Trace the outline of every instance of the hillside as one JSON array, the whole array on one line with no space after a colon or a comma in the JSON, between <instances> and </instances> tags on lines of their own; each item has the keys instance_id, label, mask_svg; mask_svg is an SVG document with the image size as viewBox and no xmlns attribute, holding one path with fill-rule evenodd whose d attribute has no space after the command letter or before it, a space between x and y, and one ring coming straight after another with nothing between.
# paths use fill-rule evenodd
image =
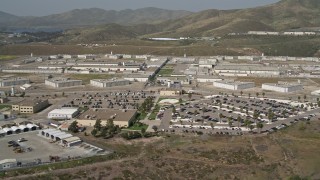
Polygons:
<instances>
[{"instance_id":1,"label":"hillside","mask_svg":"<svg viewBox=\"0 0 320 180\"><path fill-rule=\"evenodd\" d=\"M110 10L105 10L97 8L85 9L77 9L63 13L46 16L38 17L20 17L8 14L9 13L0 12L0 27L13 28L20 28L41 27L64 28L72 28L81 26L83 27L87 26L100 25L105 24L114 23L122 25L129 25L149 23L157 23L168 20L177 19L193 13L187 11L179 10L167 10L156 8L149 8L145 8L134 10L130 10L130 9L118 11Z\"/></svg>"},{"instance_id":2,"label":"hillside","mask_svg":"<svg viewBox=\"0 0 320 180\"><path fill-rule=\"evenodd\" d=\"M203 36L222 35L231 32L246 32L252 30L277 30L277 31L293 29L304 27L320 27L320 0L283 0L279 2L271 5L253 8L238 10L223 11L213 10L207 10L190 15L177 20L165 22L170 28L166 29L166 31L150 35L154 37L159 36L171 37L182 36Z\"/></svg>"}]
</instances>

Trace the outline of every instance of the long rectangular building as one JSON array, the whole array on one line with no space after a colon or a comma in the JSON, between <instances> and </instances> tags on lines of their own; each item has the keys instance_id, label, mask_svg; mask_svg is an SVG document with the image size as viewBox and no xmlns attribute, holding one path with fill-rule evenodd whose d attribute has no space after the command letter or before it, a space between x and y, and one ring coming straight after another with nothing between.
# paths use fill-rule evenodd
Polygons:
<instances>
[{"instance_id":1,"label":"long rectangular building","mask_svg":"<svg viewBox=\"0 0 320 180\"><path fill-rule=\"evenodd\" d=\"M0 79L0 87L5 87L10 86L21 85L30 83L29 79L18 77L16 78L4 78Z\"/></svg>"},{"instance_id":2,"label":"long rectangular building","mask_svg":"<svg viewBox=\"0 0 320 180\"><path fill-rule=\"evenodd\" d=\"M90 80L90 84L93 86L102 88L118 86L123 86L131 84L129 80L121 79L110 79L112 80L104 79L92 79L94 80Z\"/></svg>"},{"instance_id":3,"label":"long rectangular building","mask_svg":"<svg viewBox=\"0 0 320 180\"><path fill-rule=\"evenodd\" d=\"M62 78L60 79L49 79L45 80L45 85L46 85L56 88L61 88L68 87L81 86L82 84L82 80L74 80L66 78Z\"/></svg>"},{"instance_id":4,"label":"long rectangular building","mask_svg":"<svg viewBox=\"0 0 320 180\"><path fill-rule=\"evenodd\" d=\"M278 84L264 83L266 84L262 84L262 89L267 90L279 92L286 93L288 93L302 90L303 88L304 87L300 84Z\"/></svg>"},{"instance_id":5,"label":"long rectangular building","mask_svg":"<svg viewBox=\"0 0 320 180\"><path fill-rule=\"evenodd\" d=\"M232 81L220 80L222 81L217 81L213 82L213 84L215 87L227 89L232 90L241 90L245 89L252 88L255 86L254 82L246 82Z\"/></svg>"}]
</instances>

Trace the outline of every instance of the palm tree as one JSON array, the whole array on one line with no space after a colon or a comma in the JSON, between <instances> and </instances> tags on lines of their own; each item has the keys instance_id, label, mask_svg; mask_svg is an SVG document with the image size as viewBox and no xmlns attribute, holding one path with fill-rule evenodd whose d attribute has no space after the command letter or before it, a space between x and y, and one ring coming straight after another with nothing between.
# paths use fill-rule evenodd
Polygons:
<instances>
[{"instance_id":1,"label":"palm tree","mask_svg":"<svg viewBox=\"0 0 320 180\"><path fill-rule=\"evenodd\" d=\"M244 122L244 124L248 130L249 125L251 124L249 120L246 118Z\"/></svg>"},{"instance_id":2,"label":"palm tree","mask_svg":"<svg viewBox=\"0 0 320 180\"><path fill-rule=\"evenodd\" d=\"M241 118L239 114L237 118L238 124L238 129L241 125L242 118Z\"/></svg>"},{"instance_id":3,"label":"palm tree","mask_svg":"<svg viewBox=\"0 0 320 180\"><path fill-rule=\"evenodd\" d=\"M210 125L213 130L214 128L214 126L212 122L211 121Z\"/></svg>"},{"instance_id":4,"label":"palm tree","mask_svg":"<svg viewBox=\"0 0 320 180\"><path fill-rule=\"evenodd\" d=\"M231 117L229 118L228 119L228 123L229 127L232 127L233 121Z\"/></svg>"},{"instance_id":5,"label":"palm tree","mask_svg":"<svg viewBox=\"0 0 320 180\"><path fill-rule=\"evenodd\" d=\"M270 123L273 119L274 115L274 114L270 108L268 112L268 117Z\"/></svg>"},{"instance_id":6,"label":"palm tree","mask_svg":"<svg viewBox=\"0 0 320 180\"><path fill-rule=\"evenodd\" d=\"M220 123L222 123L223 114L221 113L220 112L219 117Z\"/></svg>"},{"instance_id":7,"label":"palm tree","mask_svg":"<svg viewBox=\"0 0 320 180\"><path fill-rule=\"evenodd\" d=\"M254 109L253 117L256 125L257 118L259 117L259 116L258 112L255 110Z\"/></svg>"},{"instance_id":8,"label":"palm tree","mask_svg":"<svg viewBox=\"0 0 320 180\"><path fill-rule=\"evenodd\" d=\"M263 99L265 96L265 92L262 92Z\"/></svg>"},{"instance_id":9,"label":"palm tree","mask_svg":"<svg viewBox=\"0 0 320 180\"><path fill-rule=\"evenodd\" d=\"M264 126L263 123L259 122L256 126L259 130L259 133L261 133L261 130L263 127Z\"/></svg>"},{"instance_id":10,"label":"palm tree","mask_svg":"<svg viewBox=\"0 0 320 180\"><path fill-rule=\"evenodd\" d=\"M259 97L259 93L257 91L256 96Z\"/></svg>"}]
</instances>

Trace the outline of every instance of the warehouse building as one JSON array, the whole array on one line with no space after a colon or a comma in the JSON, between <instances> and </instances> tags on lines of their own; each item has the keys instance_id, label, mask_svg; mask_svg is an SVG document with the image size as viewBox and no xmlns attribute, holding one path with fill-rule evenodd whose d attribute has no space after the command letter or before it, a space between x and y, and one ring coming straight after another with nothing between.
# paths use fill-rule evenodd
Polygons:
<instances>
[{"instance_id":1,"label":"warehouse building","mask_svg":"<svg viewBox=\"0 0 320 180\"><path fill-rule=\"evenodd\" d=\"M2 87L13 86L26 84L30 82L29 79L18 77L16 78L1 78L0 81L0 87Z\"/></svg>"},{"instance_id":2,"label":"warehouse building","mask_svg":"<svg viewBox=\"0 0 320 180\"><path fill-rule=\"evenodd\" d=\"M49 79L45 80L45 85L46 85L56 88L61 88L70 87L81 86L82 84L82 80L74 80L67 78L55 78L53 79Z\"/></svg>"},{"instance_id":3,"label":"warehouse building","mask_svg":"<svg viewBox=\"0 0 320 180\"><path fill-rule=\"evenodd\" d=\"M252 82L246 82L234 81L220 80L222 81L217 81L213 82L213 85L216 87L225 89L234 90L241 90L255 87L255 84Z\"/></svg>"},{"instance_id":4,"label":"warehouse building","mask_svg":"<svg viewBox=\"0 0 320 180\"><path fill-rule=\"evenodd\" d=\"M123 78L126 80L128 80L134 82L147 82L149 78L149 75L131 75Z\"/></svg>"},{"instance_id":5,"label":"warehouse building","mask_svg":"<svg viewBox=\"0 0 320 180\"><path fill-rule=\"evenodd\" d=\"M274 91L278 92L287 93L303 90L303 86L300 84L280 84L264 83L266 84L262 84L262 89L267 90Z\"/></svg>"},{"instance_id":6,"label":"warehouse building","mask_svg":"<svg viewBox=\"0 0 320 180\"><path fill-rule=\"evenodd\" d=\"M103 88L118 86L123 86L131 84L129 80L121 79L93 79L94 80L90 80L90 84L93 86Z\"/></svg>"},{"instance_id":7,"label":"warehouse building","mask_svg":"<svg viewBox=\"0 0 320 180\"><path fill-rule=\"evenodd\" d=\"M108 120L108 119L112 119L115 126L116 125L117 125L121 127L128 127L133 124L137 113L137 110L125 110L107 109L90 109L79 116L77 121L79 125L86 126L94 126L95 123L97 119L99 119L103 122L100 124L106 124Z\"/></svg>"},{"instance_id":8,"label":"warehouse building","mask_svg":"<svg viewBox=\"0 0 320 180\"><path fill-rule=\"evenodd\" d=\"M277 67L263 66L256 64L238 64L236 65L224 63L226 64L217 65L214 69L214 73L221 75L229 74L233 74L235 76L243 76L243 74L248 75L267 76L277 76L284 72L280 71Z\"/></svg>"},{"instance_id":9,"label":"warehouse building","mask_svg":"<svg viewBox=\"0 0 320 180\"><path fill-rule=\"evenodd\" d=\"M36 113L48 107L49 105L49 103L47 99L46 100L36 99L26 99L17 104L12 105L12 109L13 111L17 111L21 113Z\"/></svg>"},{"instance_id":10,"label":"warehouse building","mask_svg":"<svg viewBox=\"0 0 320 180\"><path fill-rule=\"evenodd\" d=\"M54 141L60 142L60 144L62 144L64 146L70 147L78 145L82 143L82 140L78 137L76 137L68 133L60 131L61 130L53 129L44 129L39 132L39 134L46 138L51 139Z\"/></svg>"},{"instance_id":11,"label":"warehouse building","mask_svg":"<svg viewBox=\"0 0 320 180\"><path fill-rule=\"evenodd\" d=\"M197 82L202 83L212 83L216 81L221 81L222 79L220 77L216 76L197 76Z\"/></svg>"},{"instance_id":12,"label":"warehouse building","mask_svg":"<svg viewBox=\"0 0 320 180\"><path fill-rule=\"evenodd\" d=\"M70 119L74 117L79 113L78 108L62 108L60 109L55 109L49 112L48 114L48 118L51 119L65 120Z\"/></svg>"}]
</instances>

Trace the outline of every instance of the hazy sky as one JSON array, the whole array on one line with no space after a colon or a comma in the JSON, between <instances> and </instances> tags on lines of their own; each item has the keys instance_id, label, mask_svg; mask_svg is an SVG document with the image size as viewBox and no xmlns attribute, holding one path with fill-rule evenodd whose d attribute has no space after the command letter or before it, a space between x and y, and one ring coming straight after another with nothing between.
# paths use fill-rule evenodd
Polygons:
<instances>
[{"instance_id":1,"label":"hazy sky","mask_svg":"<svg viewBox=\"0 0 320 180\"><path fill-rule=\"evenodd\" d=\"M243 8L254 7L274 3L280 0L0 0L0 11L2 11L17 15L26 16L39 16L46 15L68 11L74 9L91 8L95 7L110 10L135 9L146 7L156 7L166 9L197 11L208 9L230 9Z\"/></svg>"}]
</instances>

